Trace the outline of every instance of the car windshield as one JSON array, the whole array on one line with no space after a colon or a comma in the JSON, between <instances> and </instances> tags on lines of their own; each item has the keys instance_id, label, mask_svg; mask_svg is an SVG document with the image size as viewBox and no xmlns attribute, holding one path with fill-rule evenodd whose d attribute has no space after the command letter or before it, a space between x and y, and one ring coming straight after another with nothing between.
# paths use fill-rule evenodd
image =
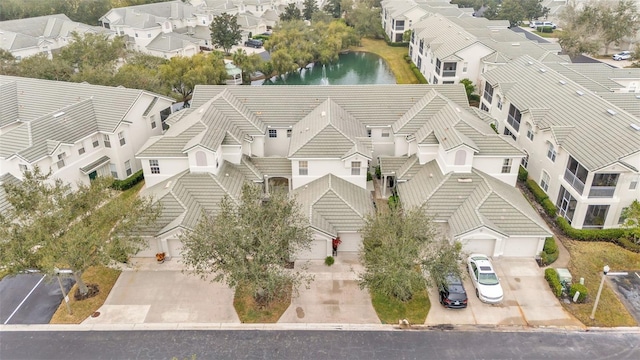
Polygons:
<instances>
[{"instance_id":1,"label":"car windshield","mask_svg":"<svg viewBox=\"0 0 640 360\"><path fill-rule=\"evenodd\" d=\"M480 273L479 276L478 282L483 285L495 285L499 284L499 281L495 273Z\"/></svg>"}]
</instances>

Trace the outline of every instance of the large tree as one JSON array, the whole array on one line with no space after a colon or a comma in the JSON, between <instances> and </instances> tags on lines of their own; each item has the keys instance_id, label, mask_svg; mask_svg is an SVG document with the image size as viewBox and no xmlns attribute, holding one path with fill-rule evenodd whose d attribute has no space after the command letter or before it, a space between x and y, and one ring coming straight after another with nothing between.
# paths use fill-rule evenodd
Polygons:
<instances>
[{"instance_id":1,"label":"large tree","mask_svg":"<svg viewBox=\"0 0 640 360\"><path fill-rule=\"evenodd\" d=\"M223 48L224 52L228 55L232 46L238 44L242 38L242 32L237 20L237 15L233 15L226 13L222 13L221 15L215 16L210 26L212 44Z\"/></svg>"},{"instance_id":2,"label":"large tree","mask_svg":"<svg viewBox=\"0 0 640 360\"><path fill-rule=\"evenodd\" d=\"M108 35L87 33L83 34L73 32L69 45L62 48L59 55L61 59L74 66L81 72L88 68L105 67L109 67L111 72L114 73L117 61L125 56L126 50L125 41L123 37L117 37L110 39Z\"/></svg>"},{"instance_id":3,"label":"large tree","mask_svg":"<svg viewBox=\"0 0 640 360\"><path fill-rule=\"evenodd\" d=\"M242 70L242 74L243 84L251 84L251 75L260 69L262 65L263 61L260 55L256 53L249 55L242 49L238 49L233 55L233 63L237 66Z\"/></svg>"},{"instance_id":4,"label":"large tree","mask_svg":"<svg viewBox=\"0 0 640 360\"><path fill-rule=\"evenodd\" d=\"M510 26L518 26L524 20L536 19L545 15L549 12L548 8L542 6L541 0L503 0L501 2L494 0L488 2L484 17L490 19L503 20L507 20L510 22Z\"/></svg>"},{"instance_id":5,"label":"large tree","mask_svg":"<svg viewBox=\"0 0 640 360\"><path fill-rule=\"evenodd\" d=\"M640 29L640 18L636 3L632 0L622 0L615 4L598 3L599 7L599 13L600 19L598 23L601 30L601 38L605 48L605 55L607 55L609 49L612 44L618 46L623 39L627 37L634 37Z\"/></svg>"},{"instance_id":6,"label":"large tree","mask_svg":"<svg viewBox=\"0 0 640 360\"><path fill-rule=\"evenodd\" d=\"M212 52L208 54L201 53L190 57L174 57L168 62L159 66L160 77L164 83L174 92L178 101L188 101L196 85L200 84L219 85L225 84L227 74L222 56L219 52Z\"/></svg>"},{"instance_id":7,"label":"large tree","mask_svg":"<svg viewBox=\"0 0 640 360\"><path fill-rule=\"evenodd\" d=\"M25 171L23 180L16 184L3 184L10 207L6 213L0 215L0 263L4 269L13 273L35 268L47 273L54 273L54 268L68 268L72 270L80 293L86 296L88 289L82 278L83 271L92 266L107 265L114 260L123 261L148 244L138 234L140 227L150 225L158 216L158 208L153 206L150 199L136 197L128 198L121 196L109 187L111 179L97 178L90 185L80 184L74 190L70 185L43 173L37 167L32 171Z\"/></svg>"},{"instance_id":8,"label":"large tree","mask_svg":"<svg viewBox=\"0 0 640 360\"><path fill-rule=\"evenodd\" d=\"M260 187L245 182L239 199L224 197L216 214L203 213L201 219L195 229L185 232L181 237L183 245L183 261L192 272L204 278L212 277L212 281L224 282L234 289L240 286L249 287L257 304L267 304L291 286L295 289L301 284L311 280L299 269L292 270L285 268L295 254L309 248L312 240L307 220L301 213L295 200L283 192L272 192L270 196L265 198Z\"/></svg>"},{"instance_id":9,"label":"large tree","mask_svg":"<svg viewBox=\"0 0 640 360\"><path fill-rule=\"evenodd\" d=\"M319 9L316 0L304 0L303 3L303 9L302 14L305 20L311 20L314 13L319 11Z\"/></svg>"},{"instance_id":10,"label":"large tree","mask_svg":"<svg viewBox=\"0 0 640 360\"><path fill-rule=\"evenodd\" d=\"M284 12L280 14L279 20L281 21L285 21L302 20L302 13L297 7L295 3L289 3L287 7L284 10Z\"/></svg>"},{"instance_id":11,"label":"large tree","mask_svg":"<svg viewBox=\"0 0 640 360\"><path fill-rule=\"evenodd\" d=\"M361 260L364 266L364 271L360 276L360 285L378 293L404 301L410 300L414 294L424 289L427 284L434 280L442 279L446 274L451 272L461 274L457 261L460 254L460 246L451 244L446 240L439 239L438 234L431 220L425 214L424 209L420 208L405 210L400 206L391 206L388 211L381 210L366 219L366 224L362 230L363 242L363 249L361 253ZM431 276L427 278L422 274L424 270L430 271Z\"/></svg>"},{"instance_id":12,"label":"large tree","mask_svg":"<svg viewBox=\"0 0 640 360\"><path fill-rule=\"evenodd\" d=\"M323 8L323 10L331 15L335 18L340 18L342 13L341 8L341 0L327 0Z\"/></svg>"},{"instance_id":13,"label":"large tree","mask_svg":"<svg viewBox=\"0 0 640 360\"><path fill-rule=\"evenodd\" d=\"M370 2L361 0L357 2L354 8L346 14L346 19L347 23L354 28L355 32L361 37L378 38L384 38L384 31L381 25L381 18L380 9L371 6Z\"/></svg>"},{"instance_id":14,"label":"large tree","mask_svg":"<svg viewBox=\"0 0 640 360\"><path fill-rule=\"evenodd\" d=\"M634 200L629 207L625 208L622 213L623 221L622 227L626 229L627 235L630 239L636 243L640 243L640 201Z\"/></svg>"}]
</instances>

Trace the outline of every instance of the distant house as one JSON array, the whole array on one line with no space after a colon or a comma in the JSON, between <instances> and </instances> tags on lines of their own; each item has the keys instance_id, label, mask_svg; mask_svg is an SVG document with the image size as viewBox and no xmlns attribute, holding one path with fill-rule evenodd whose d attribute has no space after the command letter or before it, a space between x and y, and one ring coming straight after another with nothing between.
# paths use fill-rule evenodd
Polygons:
<instances>
[{"instance_id":1,"label":"distant house","mask_svg":"<svg viewBox=\"0 0 640 360\"><path fill-rule=\"evenodd\" d=\"M615 79L615 73L626 74L628 69L621 69L612 72L600 69L592 74L582 68L580 74L571 71L582 66L575 64L543 64L528 56L524 56L481 75L482 105L495 120L498 131L512 139L513 143L525 150L527 154L521 165L529 171L529 177L535 180L557 207L558 214L566 219L574 228L583 229L617 228L623 220L621 216L623 209L640 197L640 119L637 105L640 100L637 93L607 92L608 88L623 86L628 89L630 82Z\"/></svg>"},{"instance_id":2,"label":"distant house","mask_svg":"<svg viewBox=\"0 0 640 360\"><path fill-rule=\"evenodd\" d=\"M376 86L307 86L303 93L297 86L259 87L196 86L191 108L174 114L166 121L170 128L165 134L151 138L137 154L145 173L146 191L163 205L163 213L156 226L147 232L152 247L139 255L148 256L163 251L172 256L181 256L179 234L186 229L193 229L203 210L215 216L221 197L237 198L243 182L259 184L267 196L275 187L289 191L300 203L315 234L311 251L297 254L297 258L322 259L331 253L331 238L340 237L343 242L338 251L356 252L361 244L360 232L365 216L373 211L372 184L367 182L367 173L380 165L384 198L396 190L406 206L424 206L425 212L446 227L448 238L462 241L467 251L481 250L492 256L518 256L533 257L541 251L545 238L551 233L515 187L518 165L526 155L504 136L495 134L489 125L494 119L478 109L469 108L462 85L440 86L425 85L415 86L380 85ZM443 207L432 207L437 201L447 204Z\"/></svg>"},{"instance_id":3,"label":"distant house","mask_svg":"<svg viewBox=\"0 0 640 360\"><path fill-rule=\"evenodd\" d=\"M71 184L86 183L98 176L112 176L117 179L124 179L141 169L141 163L133 156L150 136L162 134L161 112L169 107L174 101L170 98L140 90L16 77L0 76L0 97L4 99L0 117L0 175L23 179L23 172L38 166L45 172L51 170L53 176Z\"/></svg>"},{"instance_id":4,"label":"distant house","mask_svg":"<svg viewBox=\"0 0 640 360\"><path fill-rule=\"evenodd\" d=\"M112 31L96 26L91 26L84 24L71 21L66 15L62 14L52 15L21 19L4 21L0 21L0 48L7 50L15 57L19 60L34 55L42 53L46 54L50 59L53 52L69 44L73 31L80 34L93 33L102 33L108 35L115 35Z\"/></svg>"}]
</instances>

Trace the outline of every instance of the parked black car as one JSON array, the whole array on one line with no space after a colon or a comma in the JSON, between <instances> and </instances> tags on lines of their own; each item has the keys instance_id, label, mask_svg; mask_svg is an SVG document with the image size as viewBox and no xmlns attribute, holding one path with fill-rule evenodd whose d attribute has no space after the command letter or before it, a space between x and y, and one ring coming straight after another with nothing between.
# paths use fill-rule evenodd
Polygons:
<instances>
[{"instance_id":1,"label":"parked black car","mask_svg":"<svg viewBox=\"0 0 640 360\"><path fill-rule=\"evenodd\" d=\"M451 274L446 277L446 281L438 286L439 288L439 300L442 305L449 308L466 308L468 299L464 286L460 278L453 274Z\"/></svg>"},{"instance_id":2,"label":"parked black car","mask_svg":"<svg viewBox=\"0 0 640 360\"><path fill-rule=\"evenodd\" d=\"M250 47L259 48L263 46L263 42L261 40L257 39L248 39L244 44L245 46Z\"/></svg>"}]
</instances>

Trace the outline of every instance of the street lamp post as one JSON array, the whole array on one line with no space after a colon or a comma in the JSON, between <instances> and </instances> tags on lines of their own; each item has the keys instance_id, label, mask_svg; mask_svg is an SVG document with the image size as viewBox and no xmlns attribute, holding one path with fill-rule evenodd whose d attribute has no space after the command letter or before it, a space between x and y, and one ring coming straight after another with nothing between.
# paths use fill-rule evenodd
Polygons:
<instances>
[{"instance_id":1,"label":"street lamp post","mask_svg":"<svg viewBox=\"0 0 640 360\"><path fill-rule=\"evenodd\" d=\"M599 287L594 304L594 306L591 314L590 317L591 320L594 320L596 311L604 284L605 278L610 270L610 267L606 264L603 269L603 273Z\"/></svg>"}]
</instances>

